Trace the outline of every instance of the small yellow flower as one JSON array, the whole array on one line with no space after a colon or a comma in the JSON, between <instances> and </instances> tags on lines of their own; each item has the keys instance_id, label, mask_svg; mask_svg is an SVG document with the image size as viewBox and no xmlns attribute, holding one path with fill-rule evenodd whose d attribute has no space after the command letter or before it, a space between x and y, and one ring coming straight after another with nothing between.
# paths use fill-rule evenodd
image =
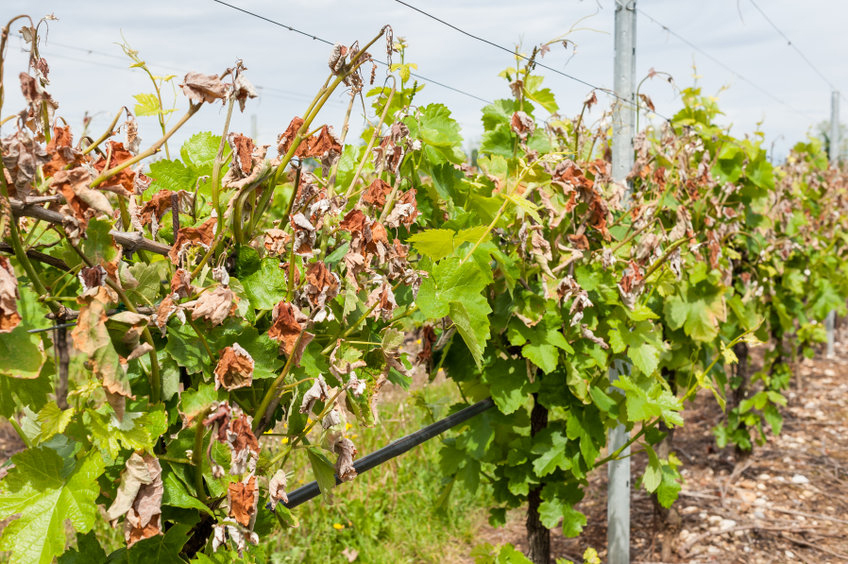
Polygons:
<instances>
[{"instance_id":1,"label":"small yellow flower","mask_svg":"<svg viewBox=\"0 0 848 564\"><path fill-rule=\"evenodd\" d=\"M289 440L290 439L286 436L285 436L281 438L281 443L284 444L288 444Z\"/></svg>"},{"instance_id":2,"label":"small yellow flower","mask_svg":"<svg viewBox=\"0 0 848 564\"><path fill-rule=\"evenodd\" d=\"M342 524L338 523L334 523L333 526L333 528L337 530L341 530L345 528L346 527Z\"/></svg>"},{"instance_id":3,"label":"small yellow flower","mask_svg":"<svg viewBox=\"0 0 848 564\"><path fill-rule=\"evenodd\" d=\"M350 423L346 423L345 428L345 430L348 430L352 428L352 425Z\"/></svg>"}]
</instances>

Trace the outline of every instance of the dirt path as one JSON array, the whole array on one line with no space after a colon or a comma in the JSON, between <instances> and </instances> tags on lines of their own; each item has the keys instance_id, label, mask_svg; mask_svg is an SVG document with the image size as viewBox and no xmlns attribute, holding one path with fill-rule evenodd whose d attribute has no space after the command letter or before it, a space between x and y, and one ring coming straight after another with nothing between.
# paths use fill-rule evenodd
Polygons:
<instances>
[{"instance_id":1,"label":"dirt path","mask_svg":"<svg viewBox=\"0 0 848 564\"><path fill-rule=\"evenodd\" d=\"M632 496L632 562L645 564L669 562L704 563L848 563L848 339L836 346L836 357L832 360L816 359L803 362L792 389L787 392L788 404L783 410L784 428L780 437L771 437L750 456L737 462L731 447L718 452L710 429L723 417L719 408L706 394L685 412L686 426L675 433L673 448L683 462L684 488L676 505L680 521L665 529L643 489ZM591 476L586 498L577 507L587 515L589 525L576 540L553 535L553 555L582 562L580 556L587 547L595 547L604 561L606 556L606 472L600 471ZM511 542L524 550L524 513L515 512L504 529L483 528L480 541L495 544ZM634 475L641 475L646 457L634 456Z\"/></svg>"}]
</instances>

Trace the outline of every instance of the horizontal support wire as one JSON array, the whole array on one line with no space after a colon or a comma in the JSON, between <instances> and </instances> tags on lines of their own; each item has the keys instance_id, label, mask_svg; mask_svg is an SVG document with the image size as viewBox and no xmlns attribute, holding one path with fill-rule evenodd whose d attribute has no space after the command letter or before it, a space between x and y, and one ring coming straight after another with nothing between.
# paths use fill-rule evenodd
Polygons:
<instances>
[{"instance_id":1,"label":"horizontal support wire","mask_svg":"<svg viewBox=\"0 0 848 564\"><path fill-rule=\"evenodd\" d=\"M335 44L328 40L312 34L303 31L278 21L222 0L212 0L212 1L235 10L272 24L311 39L330 46ZM409 75L415 78L444 88L488 104L492 102L484 98L457 88L412 72ZM385 62L375 59L375 62L384 66L388 66Z\"/></svg>"},{"instance_id":2,"label":"horizontal support wire","mask_svg":"<svg viewBox=\"0 0 848 564\"><path fill-rule=\"evenodd\" d=\"M671 119L655 110L649 110L645 107L640 107L638 101L629 100L618 95L612 90L608 88L596 85L588 81L566 72L534 60L533 64L538 67L549 71L595 90L605 93L624 105L635 106L635 110L640 110L649 111L670 123ZM490 40L471 33L459 27L424 10L402 0L394 0L394 1L438 22L472 39L510 54L521 59L530 62L531 58Z\"/></svg>"},{"instance_id":3,"label":"horizontal support wire","mask_svg":"<svg viewBox=\"0 0 848 564\"><path fill-rule=\"evenodd\" d=\"M357 473L360 474L378 466L404 453L451 428L460 424L494 406L493 398L488 398L478 402L396 441L354 462L353 466ZM314 481L289 493L287 507L291 509L321 494L318 482ZM336 476L336 485L342 484L341 480Z\"/></svg>"},{"instance_id":4,"label":"horizontal support wire","mask_svg":"<svg viewBox=\"0 0 848 564\"><path fill-rule=\"evenodd\" d=\"M815 121L815 118L807 113L791 105L767 89L754 82L746 76L736 71L723 61L703 49L682 35L656 19L641 9L637 8L638 13L671 35L727 71L738 79L743 81L774 101L782 105L791 111L809 119Z\"/></svg>"}]
</instances>

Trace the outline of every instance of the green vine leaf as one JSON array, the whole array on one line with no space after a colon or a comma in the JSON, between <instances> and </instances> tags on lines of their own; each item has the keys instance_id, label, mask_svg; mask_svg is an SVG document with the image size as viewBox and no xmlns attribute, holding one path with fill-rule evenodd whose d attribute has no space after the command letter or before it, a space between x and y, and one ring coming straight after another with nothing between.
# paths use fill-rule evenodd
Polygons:
<instances>
[{"instance_id":1,"label":"green vine leaf","mask_svg":"<svg viewBox=\"0 0 848 564\"><path fill-rule=\"evenodd\" d=\"M95 501L99 493L98 477L102 474L104 467L103 459L98 452L90 453L82 460L64 460L54 451L46 447L38 447L21 452L13 457L14 466L2 483L3 494L0 498L0 517L7 518L19 513L20 517L13 520L6 526L0 539L0 550L8 550L16 561L47 564L65 550L65 524L68 520L75 531L85 533L92 528L97 512Z\"/></svg>"}]
</instances>

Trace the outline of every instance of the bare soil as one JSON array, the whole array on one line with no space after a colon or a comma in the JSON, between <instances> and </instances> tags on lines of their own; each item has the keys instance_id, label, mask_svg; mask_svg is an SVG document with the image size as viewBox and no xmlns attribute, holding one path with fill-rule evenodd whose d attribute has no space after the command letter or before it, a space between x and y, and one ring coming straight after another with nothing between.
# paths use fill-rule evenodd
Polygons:
<instances>
[{"instance_id":1,"label":"bare soil","mask_svg":"<svg viewBox=\"0 0 848 564\"><path fill-rule=\"evenodd\" d=\"M718 451L711 430L724 415L709 393L700 394L685 413L686 425L674 433L672 448L682 461L683 489L670 519L663 521L646 491L634 489L631 501L631 562L644 564L677 563L848 563L848 338L836 343L836 358L807 360L800 365L792 388L786 394L789 404L783 409L784 425L781 436L770 438L746 457L737 458L732 447ZM603 562L606 558L606 471L600 470L591 476L587 495L577 508L586 514L589 523L580 537L569 539L552 531L552 556L582 562L582 553L588 546L597 549ZM480 532L480 541L496 545L508 542L526 550L523 511L514 511L505 527L494 529L486 525ZM647 458L639 453L633 457L633 476L641 476Z\"/></svg>"}]
</instances>

